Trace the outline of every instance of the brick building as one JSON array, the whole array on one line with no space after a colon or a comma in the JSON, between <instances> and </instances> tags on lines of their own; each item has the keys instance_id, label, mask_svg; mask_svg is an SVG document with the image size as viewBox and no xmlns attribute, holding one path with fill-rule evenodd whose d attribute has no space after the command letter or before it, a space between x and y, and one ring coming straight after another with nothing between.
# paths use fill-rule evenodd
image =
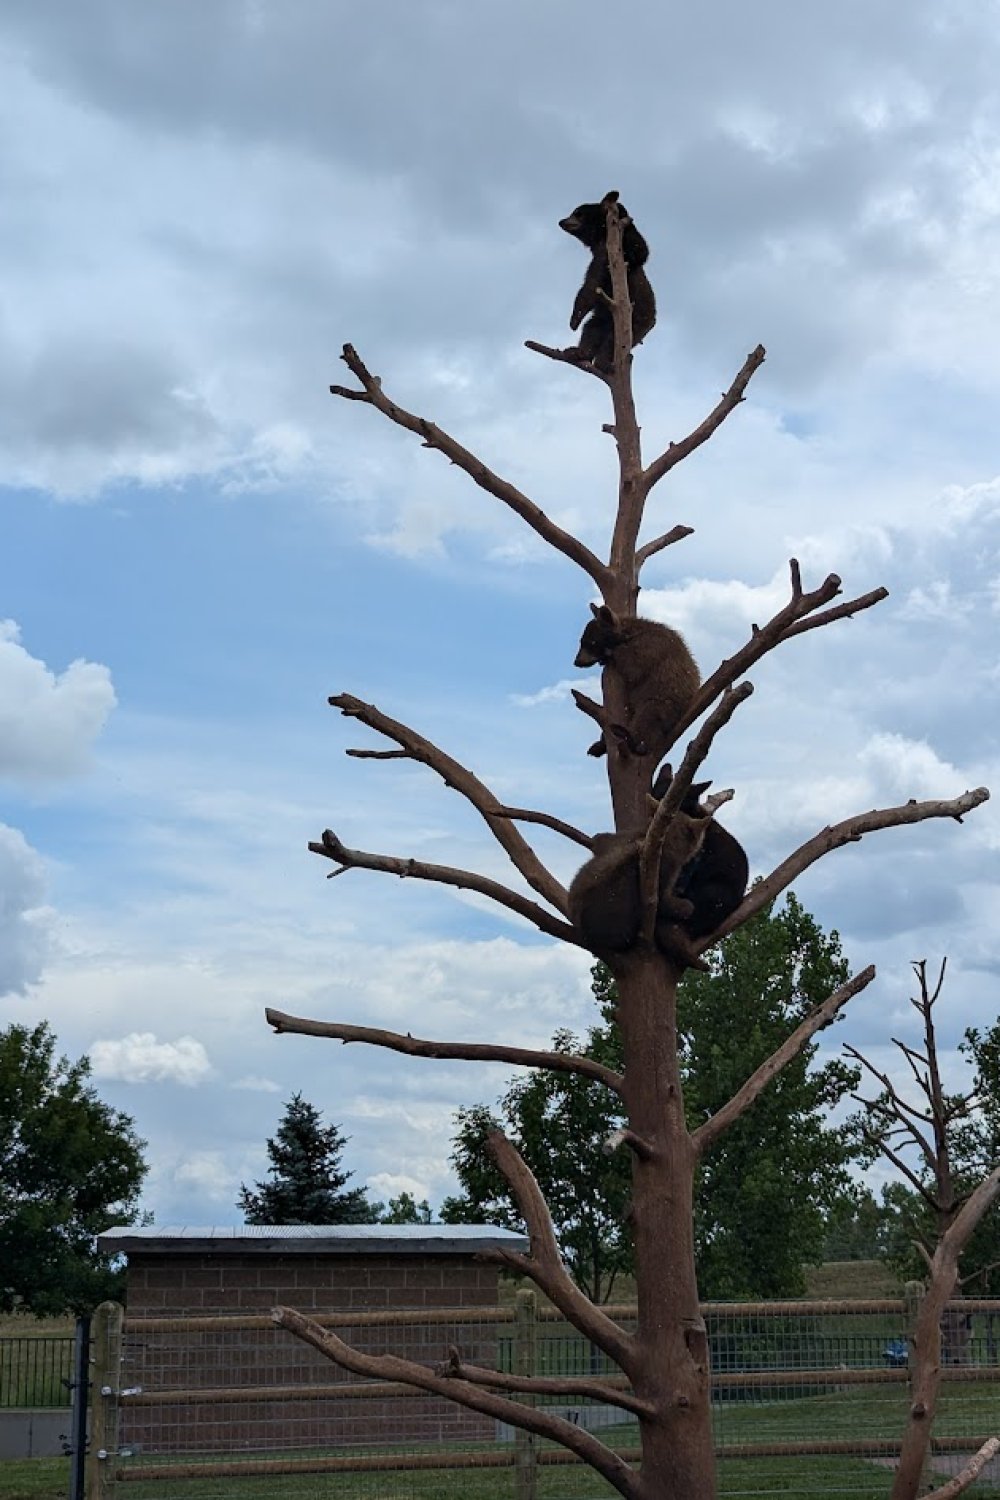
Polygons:
<instances>
[{"instance_id":1,"label":"brick building","mask_svg":"<svg viewBox=\"0 0 1000 1500\"><path fill-rule=\"evenodd\" d=\"M454 1344L468 1361L491 1366L497 1359L498 1323L479 1310L498 1306L498 1267L476 1257L491 1248L527 1249L526 1239L503 1229L480 1225L114 1227L99 1238L101 1248L127 1255L126 1323L121 1386L142 1388L142 1395L122 1404L120 1441L151 1453L270 1451L292 1448L476 1441L494 1437L494 1423L434 1397L344 1395L344 1388L369 1386L269 1321L269 1308L280 1303L317 1315L335 1315L337 1335L363 1352L395 1354L433 1364ZM409 1309L411 1317L400 1323L378 1315ZM319 1387L339 1387L337 1395L319 1395Z\"/></svg>"}]
</instances>

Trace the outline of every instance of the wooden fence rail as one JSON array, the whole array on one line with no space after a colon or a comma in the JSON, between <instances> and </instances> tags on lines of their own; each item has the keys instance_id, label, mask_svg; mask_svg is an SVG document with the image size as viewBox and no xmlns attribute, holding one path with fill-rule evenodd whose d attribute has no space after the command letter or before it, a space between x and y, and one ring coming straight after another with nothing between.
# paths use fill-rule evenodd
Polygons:
<instances>
[{"instance_id":1,"label":"wooden fence rail","mask_svg":"<svg viewBox=\"0 0 1000 1500\"><path fill-rule=\"evenodd\" d=\"M386 1441L370 1441L370 1451L337 1438L338 1452L261 1452L237 1459L223 1449L215 1459L198 1448L198 1432L215 1420L224 1436L234 1411L292 1404L297 1412L311 1409L322 1422L321 1402L332 1413L343 1403L362 1402L351 1419L364 1429L363 1411L378 1403L402 1401L409 1412L429 1398L408 1386L388 1381L301 1379L253 1383L257 1350L288 1350L268 1316L126 1317L114 1304L104 1304L95 1316L92 1337L92 1426L86 1478L86 1500L113 1500L118 1483L246 1478L251 1476L510 1469L515 1500L536 1500L539 1469L576 1462L573 1455L524 1433L500 1434L495 1444L417 1443L417 1451L387 1451ZM757 1367L716 1369L711 1380L725 1411L737 1397L784 1401L880 1386L895 1392L908 1381L905 1340L919 1304L918 1288L912 1283L904 1299L708 1304L702 1309L727 1363ZM519 1291L513 1305L319 1314L322 1325L360 1330L420 1329L431 1357L434 1327L509 1328L508 1371L521 1375L552 1373L552 1358L584 1358L589 1348L553 1307L539 1306L533 1291ZM720 1440L719 1458L781 1458L816 1455L892 1458L900 1450L898 1437L873 1437L860 1430L856 1436L764 1441ZM950 1305L944 1359L968 1357L972 1314L988 1319L988 1359L998 1359L992 1330L1000 1299L967 1299ZM179 1451L129 1454L118 1434L128 1430L131 1411L137 1421L169 1421ZM941 1377L950 1387L995 1384L1000 1403L1000 1363L944 1363ZM629 1417L578 1397L568 1403L629 1439ZM985 1442L985 1435L948 1433L932 1442L934 1453L970 1452ZM590 1373L574 1367L573 1382L627 1388L625 1377L592 1365ZM134 1384L130 1350L142 1348L153 1372L168 1378L155 1386ZM605 1310L620 1323L635 1323L635 1305L615 1304ZM212 1372L226 1373L227 1358L247 1381L242 1384L210 1380ZM639 1452L628 1441L614 1444L623 1457L636 1461ZM228 1335L258 1335L259 1340L225 1345ZM191 1368L202 1378L177 1385L176 1378ZM814 1357L815 1368L795 1362L799 1353ZM765 1362L791 1352L792 1365ZM864 1319L878 1320L867 1332L857 1326ZM185 1431L190 1433L189 1458L183 1453Z\"/></svg>"}]
</instances>

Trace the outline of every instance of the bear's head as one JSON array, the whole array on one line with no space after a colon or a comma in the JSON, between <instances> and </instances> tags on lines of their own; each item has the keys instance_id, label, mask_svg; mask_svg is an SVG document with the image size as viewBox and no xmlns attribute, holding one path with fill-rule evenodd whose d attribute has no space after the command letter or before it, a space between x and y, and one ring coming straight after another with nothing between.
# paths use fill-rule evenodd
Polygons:
<instances>
[{"instance_id":1,"label":"bear's head","mask_svg":"<svg viewBox=\"0 0 1000 1500\"><path fill-rule=\"evenodd\" d=\"M606 238L606 210L608 205L618 201L618 191L610 191L600 203L581 204L567 217L559 221L559 227L579 240L590 249L597 248ZM625 212L619 205L619 213Z\"/></svg>"},{"instance_id":2,"label":"bear's head","mask_svg":"<svg viewBox=\"0 0 1000 1500\"><path fill-rule=\"evenodd\" d=\"M612 610L605 605L598 606L591 604L591 608L594 618L586 627L581 637L580 646L573 665L580 667L589 667L597 664L606 665L616 647L622 639L618 621Z\"/></svg>"}]
</instances>

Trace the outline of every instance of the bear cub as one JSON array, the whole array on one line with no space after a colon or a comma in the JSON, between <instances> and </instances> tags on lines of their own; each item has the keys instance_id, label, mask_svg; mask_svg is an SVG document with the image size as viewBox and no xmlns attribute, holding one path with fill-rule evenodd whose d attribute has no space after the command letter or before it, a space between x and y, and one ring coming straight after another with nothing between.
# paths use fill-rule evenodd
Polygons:
<instances>
[{"instance_id":1,"label":"bear cub","mask_svg":"<svg viewBox=\"0 0 1000 1500\"><path fill-rule=\"evenodd\" d=\"M569 327L575 332L586 319L576 350L563 351L576 354L579 360L591 362L605 374L612 369L614 357L614 326L611 304L604 299L613 295L606 237L607 233L606 208L609 203L616 204L619 217L627 219L627 211L618 201L618 191L611 191L600 203L582 204L558 223L562 229L581 241L591 252L591 261L573 307ZM647 243L630 219L624 226L622 241L632 313L632 347L641 342L654 326L656 319L655 297L644 268L649 252Z\"/></svg>"},{"instance_id":2,"label":"bear cub","mask_svg":"<svg viewBox=\"0 0 1000 1500\"><path fill-rule=\"evenodd\" d=\"M593 837L593 856L579 869L568 890L569 917L593 953L626 951L637 942L641 925L641 905L639 852L642 836L637 833L604 833ZM688 955L690 949L683 939L677 945L676 923L694 912L692 901L678 896L673 888L679 870L689 864L695 857L711 821L699 808L693 816L678 811L666 832L661 855L659 902L654 936L658 947L670 956L701 967L701 961Z\"/></svg>"},{"instance_id":3,"label":"bear cub","mask_svg":"<svg viewBox=\"0 0 1000 1500\"><path fill-rule=\"evenodd\" d=\"M607 605L590 605L594 618L583 631L574 666L611 665L619 672L626 690L626 724L609 727L623 738L633 754L651 756L654 768L674 741L677 726L700 686L700 671L681 635L669 627L640 617L619 618ZM589 748L592 755L606 753L603 739Z\"/></svg>"},{"instance_id":4,"label":"bear cub","mask_svg":"<svg viewBox=\"0 0 1000 1500\"><path fill-rule=\"evenodd\" d=\"M674 894L692 904L692 913L679 919L679 925L689 938L707 937L741 904L749 877L749 866L746 853L736 838L713 818L706 828L701 847L681 871L674 885ZM695 818L700 812L700 799L712 784L708 782L692 784L681 803L680 811ZM662 768L652 788L652 795L659 800L666 794L672 780L672 768L667 764Z\"/></svg>"}]
</instances>

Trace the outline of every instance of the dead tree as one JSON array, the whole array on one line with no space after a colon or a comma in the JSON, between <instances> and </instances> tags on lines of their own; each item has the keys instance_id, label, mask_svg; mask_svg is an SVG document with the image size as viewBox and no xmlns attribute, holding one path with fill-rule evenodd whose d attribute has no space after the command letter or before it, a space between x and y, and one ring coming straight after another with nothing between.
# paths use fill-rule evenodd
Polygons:
<instances>
[{"instance_id":1,"label":"dead tree","mask_svg":"<svg viewBox=\"0 0 1000 1500\"><path fill-rule=\"evenodd\" d=\"M889 1077L850 1045L844 1049L881 1085L881 1092L872 1099L855 1096L866 1112L862 1130L870 1146L885 1156L914 1189L932 1212L933 1235L914 1240L927 1265L928 1277L913 1336L909 1416L890 1500L916 1500L924 1474L939 1389L943 1347L949 1363L960 1362L965 1330L960 1309L949 1306L959 1284L959 1261L972 1232L1000 1195L1000 1162L973 1190L960 1190L953 1167L951 1139L954 1125L975 1109L975 1091L951 1095L944 1090L939 1066L933 1009L940 995L946 968L944 959L933 989L928 982L926 960L913 963L920 994L911 1001L923 1021L923 1052L893 1038L906 1061L919 1102L913 1104ZM971 1465L936 1494L952 1496L963 1492L980 1471L979 1454Z\"/></svg>"},{"instance_id":2,"label":"dead tree","mask_svg":"<svg viewBox=\"0 0 1000 1500\"><path fill-rule=\"evenodd\" d=\"M641 839L642 924L634 947L605 958L616 980L625 1065L621 1074L582 1058L497 1043L491 1046L438 1041L267 1011L274 1030L369 1043L418 1056L483 1059L577 1072L618 1093L629 1121L621 1142L631 1153L633 1184L631 1222L638 1300L636 1332L625 1332L577 1288L563 1266L546 1202L523 1159L500 1132L488 1144L528 1227L529 1253L495 1251L491 1258L534 1282L578 1330L619 1366L629 1389L607 1397L637 1416L642 1462L627 1463L597 1437L546 1410L510 1399L510 1379L452 1358L445 1367L362 1354L299 1312L277 1307L274 1319L346 1369L375 1378L401 1381L556 1441L599 1472L617 1492L634 1500L710 1500L715 1493L708 1348L696 1284L692 1224L694 1174L700 1157L752 1103L773 1076L875 976L870 966L821 1002L719 1112L692 1131L686 1125L679 1068L676 994L684 963L661 952L654 942L663 840L715 736L753 690L743 674L767 653L805 632L852 616L885 598L885 588L835 605L842 583L833 572L814 589L803 589L798 562L791 560L789 600L704 681L676 733L701 721L660 804L648 797L655 767L612 731L626 722L625 687L612 666L604 670L602 704L582 699L605 733L608 777L615 829ZM766 352L757 346L704 422L649 460L644 459L631 384L631 314L619 221L612 205L607 216L616 356L609 372L574 362L575 367L608 387L613 416L604 429L616 444L619 469L617 509L606 561L552 520L540 506L435 423L398 405L349 343L341 355L357 385L330 387L335 397L367 405L450 461L580 569L616 617L634 616L643 564L692 530L680 524L640 542L646 504L656 485L708 439L739 405ZM348 751L373 758L418 760L472 804L536 898L471 871L412 858L347 848L331 830L308 847L343 871L360 868L475 890L519 915L552 938L583 946L567 915L567 893L516 825L545 824L588 848L590 836L545 813L506 807L476 775L414 729L351 694L341 693L330 704L392 742L395 749ZM960 818L989 796L983 788L954 797L864 812L818 831L752 891L719 929L693 945L701 952L758 911L823 854L874 831L932 818ZM517 1391L575 1393L570 1383L524 1379ZM534 345L543 354L570 362L561 352Z\"/></svg>"}]
</instances>

